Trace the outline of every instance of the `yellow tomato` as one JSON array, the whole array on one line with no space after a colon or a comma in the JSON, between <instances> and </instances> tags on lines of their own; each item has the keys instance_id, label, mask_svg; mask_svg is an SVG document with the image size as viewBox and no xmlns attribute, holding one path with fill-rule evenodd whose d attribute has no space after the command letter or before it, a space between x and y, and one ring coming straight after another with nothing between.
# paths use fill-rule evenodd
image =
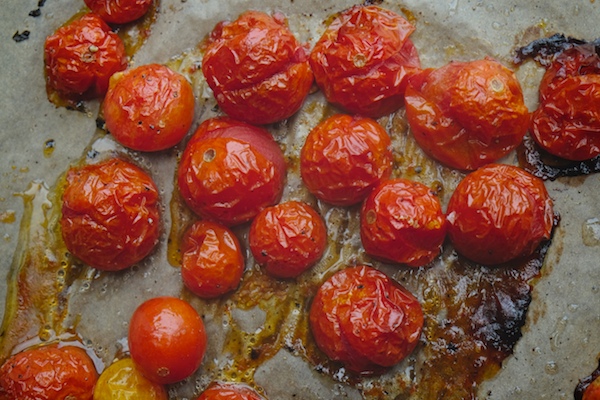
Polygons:
<instances>
[{"instance_id":1,"label":"yellow tomato","mask_svg":"<svg viewBox=\"0 0 600 400\"><path fill-rule=\"evenodd\" d=\"M133 362L129 357L118 361L114 363L104 370L98 380L94 390L93 400L132 400L136 399L155 400L168 400L167 392L164 387L145 378L135 366Z\"/></svg>"}]
</instances>

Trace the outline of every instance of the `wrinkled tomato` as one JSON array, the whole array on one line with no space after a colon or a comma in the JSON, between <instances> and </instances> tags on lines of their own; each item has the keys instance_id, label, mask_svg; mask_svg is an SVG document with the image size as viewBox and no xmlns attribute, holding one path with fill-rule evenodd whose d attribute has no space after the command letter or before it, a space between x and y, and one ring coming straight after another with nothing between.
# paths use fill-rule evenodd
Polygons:
<instances>
[{"instance_id":1,"label":"wrinkled tomato","mask_svg":"<svg viewBox=\"0 0 600 400\"><path fill-rule=\"evenodd\" d=\"M247 11L232 22L220 22L213 30L208 41L202 63L202 70L210 86L221 109L230 116L236 119L258 125L272 123L289 117L299 110L312 85L313 77L308 61L307 51L297 40L288 28L286 18L280 13L276 13L272 16L259 11Z\"/></svg>"},{"instance_id":2,"label":"wrinkled tomato","mask_svg":"<svg viewBox=\"0 0 600 400\"><path fill-rule=\"evenodd\" d=\"M348 267L338 272L328 279L319 289L312 303L309 316L311 330L318 347L331 359L343 363L346 368L354 372L364 374L381 372L386 368L395 365L411 353L419 341L424 320L422 309L417 299L405 288L376 269L366 266Z\"/></svg>"},{"instance_id":3,"label":"wrinkled tomato","mask_svg":"<svg viewBox=\"0 0 600 400\"><path fill-rule=\"evenodd\" d=\"M258 214L251 224L248 238L251 251L256 261L271 275L278 278L295 278L319 261L324 252L327 241L327 230L324 222L318 213L311 207L305 203L297 201L288 201L265 209Z\"/></svg>"},{"instance_id":4,"label":"wrinkled tomato","mask_svg":"<svg viewBox=\"0 0 600 400\"><path fill-rule=\"evenodd\" d=\"M63 194L62 216L60 222L64 241L68 249L73 255L92 267L102 270L114 271L126 268L140 261L150 253L158 242L160 231L160 216L158 191L151 177L138 167L124 160L113 158L99 163L70 169L66 178L67 184Z\"/></svg>"},{"instance_id":5,"label":"wrinkled tomato","mask_svg":"<svg viewBox=\"0 0 600 400\"><path fill-rule=\"evenodd\" d=\"M210 385L196 400L265 400L258 393L248 386L243 384L233 383L216 382Z\"/></svg>"},{"instance_id":6,"label":"wrinkled tomato","mask_svg":"<svg viewBox=\"0 0 600 400\"><path fill-rule=\"evenodd\" d=\"M466 176L458 185L449 202L447 209L448 231L450 239L458 253L478 263L489 265L499 264L530 255L541 242L550 238L554 220L553 205L542 180L515 166L496 164L489 164Z\"/></svg>"},{"instance_id":7,"label":"wrinkled tomato","mask_svg":"<svg viewBox=\"0 0 600 400\"><path fill-rule=\"evenodd\" d=\"M142 151L157 151L169 148L180 142L191 127L194 116L194 98L192 86L184 76L162 65L156 64L151 64L138 67L113 75L110 81L109 88L103 103L103 112L107 129L118 142L131 149Z\"/></svg>"},{"instance_id":8,"label":"wrinkled tomato","mask_svg":"<svg viewBox=\"0 0 600 400\"><path fill-rule=\"evenodd\" d=\"M130 353L135 364L147 379L160 384L171 384L182 380L190 376L199 368L206 350L207 339L204 324L200 316L190 304L177 298L164 296L150 299L141 304L135 311L130 320L128 338Z\"/></svg>"},{"instance_id":9,"label":"wrinkled tomato","mask_svg":"<svg viewBox=\"0 0 600 400\"><path fill-rule=\"evenodd\" d=\"M453 62L436 70L428 69L410 78L405 97L407 119L415 139L420 146L429 156L450 167L462 170L472 170L501 158L517 147L522 142L530 121L529 113L524 101L521 87L513 72L494 60L486 59L467 62Z\"/></svg>"},{"instance_id":10,"label":"wrinkled tomato","mask_svg":"<svg viewBox=\"0 0 600 400\"><path fill-rule=\"evenodd\" d=\"M597 377L588 385L583 393L582 400L600 400L600 378Z\"/></svg>"},{"instance_id":11,"label":"wrinkled tomato","mask_svg":"<svg viewBox=\"0 0 600 400\"><path fill-rule=\"evenodd\" d=\"M99 16L90 13L60 28L53 34L46 38L44 49L45 68L48 86L62 94L95 97L104 95L107 90L110 78L114 73L124 70L127 66L127 59L123 42Z\"/></svg>"},{"instance_id":12,"label":"wrinkled tomato","mask_svg":"<svg viewBox=\"0 0 600 400\"><path fill-rule=\"evenodd\" d=\"M310 55L310 63L317 83L328 101L350 112L376 118L390 113L402 106L407 77L421 70L417 51L409 37L416 28L401 16L391 11L375 6L367 6L357 5L341 13L328 27L313 49Z\"/></svg>"},{"instance_id":13,"label":"wrinkled tomato","mask_svg":"<svg viewBox=\"0 0 600 400\"><path fill-rule=\"evenodd\" d=\"M360 230L361 240L366 253L375 258L387 262L404 264L414 267L426 265L439 255L446 235L446 220L439 200L428 187L420 183L404 179L394 179L382 183L372 191L363 204L360 216Z\"/></svg>"},{"instance_id":14,"label":"wrinkled tomato","mask_svg":"<svg viewBox=\"0 0 600 400\"><path fill-rule=\"evenodd\" d=\"M93 390L98 377L93 361L83 349L75 346L47 345L26 350L16 354L6 360L0 369L0 399L13 400L50 400L65 399L92 400Z\"/></svg>"},{"instance_id":15,"label":"wrinkled tomato","mask_svg":"<svg viewBox=\"0 0 600 400\"><path fill-rule=\"evenodd\" d=\"M213 118L205 121L199 126L183 153L178 172L178 185L180 193L189 207L201 217L213 220L228 226L236 225L249 221L264 208L277 203L281 197L286 173L285 159L279 146L267 130L227 118Z\"/></svg>"},{"instance_id":16,"label":"wrinkled tomato","mask_svg":"<svg viewBox=\"0 0 600 400\"><path fill-rule=\"evenodd\" d=\"M142 17L149 10L153 0L84 0L87 7L89 7L92 12L100 16L106 23L122 24L134 21Z\"/></svg>"},{"instance_id":17,"label":"wrinkled tomato","mask_svg":"<svg viewBox=\"0 0 600 400\"><path fill-rule=\"evenodd\" d=\"M168 400L167 391L163 386L147 379L138 369L131 358L125 358L115 362L103 371L98 380L94 389L93 400L130 400L134 399L155 400Z\"/></svg>"},{"instance_id":18,"label":"wrinkled tomato","mask_svg":"<svg viewBox=\"0 0 600 400\"><path fill-rule=\"evenodd\" d=\"M300 154L300 168L302 180L312 194L324 201L339 206L347 206L361 202L375 186L390 176L392 168L391 140L384 128L374 120L365 117L337 114L320 123L309 132Z\"/></svg>"}]
</instances>

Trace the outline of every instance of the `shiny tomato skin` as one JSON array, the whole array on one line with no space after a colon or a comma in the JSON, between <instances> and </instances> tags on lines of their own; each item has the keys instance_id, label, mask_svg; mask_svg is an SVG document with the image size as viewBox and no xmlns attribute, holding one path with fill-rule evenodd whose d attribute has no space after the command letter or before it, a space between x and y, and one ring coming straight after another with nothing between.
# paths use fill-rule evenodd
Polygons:
<instances>
[{"instance_id":1,"label":"shiny tomato skin","mask_svg":"<svg viewBox=\"0 0 600 400\"><path fill-rule=\"evenodd\" d=\"M182 75L165 66L157 64L148 64L117 73L111 77L108 91L103 103L103 112L107 129L118 142L131 149L141 151L157 151L169 148L180 142L191 127L194 117L194 105L195 101L192 87L188 80Z\"/></svg>"},{"instance_id":2,"label":"shiny tomato skin","mask_svg":"<svg viewBox=\"0 0 600 400\"><path fill-rule=\"evenodd\" d=\"M452 62L436 70L432 69L425 70L409 79L405 95L406 115L415 140L429 156L450 167L461 170L472 170L501 158L517 147L521 143L530 123L530 113L525 105L521 87L513 72L494 60L488 58L469 62Z\"/></svg>"},{"instance_id":3,"label":"shiny tomato skin","mask_svg":"<svg viewBox=\"0 0 600 400\"><path fill-rule=\"evenodd\" d=\"M251 388L243 384L233 383L217 382L210 385L196 400L264 400L264 398Z\"/></svg>"},{"instance_id":4,"label":"shiny tomato skin","mask_svg":"<svg viewBox=\"0 0 600 400\"><path fill-rule=\"evenodd\" d=\"M373 119L365 117L337 114L320 123L309 132L300 154L300 169L303 182L312 194L324 201L337 206L347 206L359 203L367 196L372 189L391 175L393 157L391 149L391 141L385 129Z\"/></svg>"},{"instance_id":5,"label":"shiny tomato skin","mask_svg":"<svg viewBox=\"0 0 600 400\"><path fill-rule=\"evenodd\" d=\"M150 299L141 304L132 315L129 327L128 340L131 357L138 368L148 379L159 384L171 384L185 379L191 375L199 368L206 350L207 340L204 324L200 316L189 303L174 297L163 296Z\"/></svg>"},{"instance_id":6,"label":"shiny tomato skin","mask_svg":"<svg viewBox=\"0 0 600 400\"><path fill-rule=\"evenodd\" d=\"M87 7L94 13L100 16L105 22L112 24L122 24L134 21L142 17L149 9L152 4L152 0L84 0Z\"/></svg>"},{"instance_id":7,"label":"shiny tomato skin","mask_svg":"<svg viewBox=\"0 0 600 400\"><path fill-rule=\"evenodd\" d=\"M168 396L165 387L157 383L148 380L138 369L131 358L124 358L113 363L104 370L100 376L95 386L93 400L128 400L133 399L156 400L168 400Z\"/></svg>"},{"instance_id":8,"label":"shiny tomato skin","mask_svg":"<svg viewBox=\"0 0 600 400\"><path fill-rule=\"evenodd\" d=\"M351 113L377 118L397 110L402 104L407 77L420 70L420 60L416 49L409 37L416 28L401 16L391 11L375 6L357 5L341 13L328 27L313 49L310 55L310 63L317 83L323 92L328 101Z\"/></svg>"},{"instance_id":9,"label":"shiny tomato skin","mask_svg":"<svg viewBox=\"0 0 600 400\"><path fill-rule=\"evenodd\" d=\"M595 378L586 388L583 394L582 400L600 400L600 380L599 378Z\"/></svg>"},{"instance_id":10,"label":"shiny tomato skin","mask_svg":"<svg viewBox=\"0 0 600 400\"><path fill-rule=\"evenodd\" d=\"M442 245L445 239L447 228L446 219L439 200L428 187L418 182L402 179L393 179L382 183L372 191L363 204L360 216L360 233L363 246L367 254L382 261L403 264L413 267L423 266L431 262L440 254Z\"/></svg>"},{"instance_id":11,"label":"shiny tomato skin","mask_svg":"<svg viewBox=\"0 0 600 400\"><path fill-rule=\"evenodd\" d=\"M361 265L344 269L331 276L319 289L312 303L309 316L311 331L319 348L331 359L343 363L346 368L356 373L363 374L378 373L398 363L412 352L419 340L424 320L422 309L417 299L405 288L376 269L368 266Z\"/></svg>"},{"instance_id":12,"label":"shiny tomato skin","mask_svg":"<svg viewBox=\"0 0 600 400\"><path fill-rule=\"evenodd\" d=\"M324 222L320 215L308 204L297 201L288 201L264 209L256 216L251 225L248 238L251 251L256 261L272 276L279 278L295 278L311 267L321 259L327 243L327 230Z\"/></svg>"},{"instance_id":13,"label":"shiny tomato skin","mask_svg":"<svg viewBox=\"0 0 600 400\"><path fill-rule=\"evenodd\" d=\"M199 297L208 299L218 297L237 288L243 275L245 265L239 241L232 231L223 225L209 221L202 220L193 224L185 233L182 244L182 266L181 273L183 281L187 288Z\"/></svg>"},{"instance_id":14,"label":"shiny tomato skin","mask_svg":"<svg viewBox=\"0 0 600 400\"><path fill-rule=\"evenodd\" d=\"M515 166L496 164L489 164L469 174L460 182L452 196L447 207L448 233L451 241L458 253L473 261L485 265L496 265L530 255L541 242L550 238L554 220L553 203L542 180Z\"/></svg>"},{"instance_id":15,"label":"shiny tomato skin","mask_svg":"<svg viewBox=\"0 0 600 400\"><path fill-rule=\"evenodd\" d=\"M127 58L124 45L121 40L99 16L90 13L60 28L53 34L46 38L44 49L45 70L47 79L47 84L56 91L69 95L79 95L83 97L99 97L106 93L110 78L114 73L124 70L127 66Z\"/></svg>"},{"instance_id":16,"label":"shiny tomato skin","mask_svg":"<svg viewBox=\"0 0 600 400\"><path fill-rule=\"evenodd\" d=\"M241 224L249 221L265 207L276 204L281 199L286 173L286 164L281 150L267 130L227 118L217 118L204 121L198 128L183 153L178 170L178 185L180 193L188 206L200 216L230 226Z\"/></svg>"},{"instance_id":17,"label":"shiny tomato skin","mask_svg":"<svg viewBox=\"0 0 600 400\"><path fill-rule=\"evenodd\" d=\"M60 222L64 241L68 249L73 255L89 265L99 270L114 271L126 268L142 260L155 248L160 236L160 215L158 190L150 176L140 168L124 160L113 158L98 163L70 169L67 174L67 185L63 194L62 216Z\"/></svg>"},{"instance_id":18,"label":"shiny tomato skin","mask_svg":"<svg viewBox=\"0 0 600 400\"><path fill-rule=\"evenodd\" d=\"M60 400L70 398L81 400L92 400L94 386L98 377L93 361L83 349L72 345L63 346L53 345L47 345L26 350L12 356L0 367L0 399L21 400Z\"/></svg>"},{"instance_id":19,"label":"shiny tomato skin","mask_svg":"<svg viewBox=\"0 0 600 400\"><path fill-rule=\"evenodd\" d=\"M297 40L287 26L287 22L281 13L276 13L272 16L258 11L247 11L239 16L235 21L219 23L212 32L208 41L202 63L202 70L210 86L221 109L228 115L236 119L257 125L272 123L290 117L299 110L311 87L314 79L308 61L307 51Z\"/></svg>"}]
</instances>

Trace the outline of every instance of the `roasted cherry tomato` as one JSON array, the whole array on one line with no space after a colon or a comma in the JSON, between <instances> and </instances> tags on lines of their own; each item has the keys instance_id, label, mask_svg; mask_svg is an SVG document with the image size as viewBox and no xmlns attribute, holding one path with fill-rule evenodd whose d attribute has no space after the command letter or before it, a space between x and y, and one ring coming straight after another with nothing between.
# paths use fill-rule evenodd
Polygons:
<instances>
[{"instance_id":1,"label":"roasted cherry tomato","mask_svg":"<svg viewBox=\"0 0 600 400\"><path fill-rule=\"evenodd\" d=\"M357 5L347 10L334 19L313 49L310 55L310 63L317 83L323 92L328 101L341 107L350 112L376 118L390 113L396 110L402 105L406 83L406 78L420 70L420 63L417 51L409 37L415 28L401 16L391 11L374 6Z\"/></svg>"},{"instance_id":2,"label":"roasted cherry tomato","mask_svg":"<svg viewBox=\"0 0 600 400\"><path fill-rule=\"evenodd\" d=\"M264 208L277 203L281 197L286 173L286 167L282 151L269 132L261 128L227 118L215 118L204 121L198 128L184 151L178 170L178 184L181 195L191 209L202 217L220 222L228 226L244 223L252 219Z\"/></svg>"},{"instance_id":3,"label":"roasted cherry tomato","mask_svg":"<svg viewBox=\"0 0 600 400\"><path fill-rule=\"evenodd\" d=\"M73 255L92 267L102 270L114 271L126 268L140 261L150 253L158 242L160 231L160 216L158 190L150 176L135 165L120 159L113 158L99 163L70 169L67 174L67 184L63 196L61 225L63 239L68 249Z\"/></svg>"},{"instance_id":4,"label":"roasted cherry tomato","mask_svg":"<svg viewBox=\"0 0 600 400\"><path fill-rule=\"evenodd\" d=\"M202 62L202 70L210 86L221 109L230 116L236 119L258 125L275 122L289 117L299 110L312 85L313 77L308 61L307 51L299 43L289 30L284 15L276 12L273 16L257 11L248 11L239 16L234 22L220 22L211 33Z\"/></svg>"},{"instance_id":5,"label":"roasted cherry tomato","mask_svg":"<svg viewBox=\"0 0 600 400\"><path fill-rule=\"evenodd\" d=\"M168 400L167 391L163 386L147 379L138 369L131 358L126 358L115 362L102 372L96 384L93 397L94 400L130 400L134 399L155 400Z\"/></svg>"},{"instance_id":6,"label":"roasted cherry tomato","mask_svg":"<svg viewBox=\"0 0 600 400\"><path fill-rule=\"evenodd\" d=\"M404 264L414 267L422 266L429 263L440 254L447 230L445 217L439 200L428 187L420 183L404 179L394 179L382 183L372 191L363 204L360 217L360 233L363 246L367 254L383 261Z\"/></svg>"},{"instance_id":7,"label":"roasted cherry tomato","mask_svg":"<svg viewBox=\"0 0 600 400\"><path fill-rule=\"evenodd\" d=\"M525 106L521 87L513 72L509 70L496 61L487 59L468 62L453 62L437 70L428 69L410 78L405 97L407 119L416 141L429 156L450 167L462 170L474 170L481 166L499 159L507 154L520 144L528 128L530 117L528 110Z\"/></svg>"},{"instance_id":8,"label":"roasted cherry tomato","mask_svg":"<svg viewBox=\"0 0 600 400\"><path fill-rule=\"evenodd\" d=\"M98 377L93 361L83 349L72 345L59 347L58 345L47 345L26 350L11 357L0 367L0 399L13 400L50 400L67 399L92 400L94 386Z\"/></svg>"},{"instance_id":9,"label":"roasted cherry tomato","mask_svg":"<svg viewBox=\"0 0 600 400\"><path fill-rule=\"evenodd\" d=\"M118 142L131 149L142 151L155 151L167 149L179 143L190 129L194 116L194 98L192 86L185 77L163 65L155 64L148 64L116 74L110 79L110 85L103 104L103 111L107 129Z\"/></svg>"},{"instance_id":10,"label":"roasted cherry tomato","mask_svg":"<svg viewBox=\"0 0 600 400\"><path fill-rule=\"evenodd\" d=\"M311 207L304 203L296 201L290 201L267 208L260 212L252 222L248 238L251 251L256 261L263 266L270 275L279 278L292 278L298 276L319 261L324 252L327 241L327 232L325 224L319 214Z\"/></svg>"},{"instance_id":11,"label":"roasted cherry tomato","mask_svg":"<svg viewBox=\"0 0 600 400\"><path fill-rule=\"evenodd\" d=\"M182 244L182 268L181 272L183 281L187 288L200 297L205 298L212 298L220 296L237 288L243 275L245 264L238 239L232 231L218 223L203 220L197 222L186 231Z\"/></svg>"},{"instance_id":12,"label":"roasted cherry tomato","mask_svg":"<svg viewBox=\"0 0 600 400\"><path fill-rule=\"evenodd\" d=\"M122 24L134 21L142 17L149 9L152 4L152 0L84 0L85 4L90 8L92 12L100 16L106 23Z\"/></svg>"},{"instance_id":13,"label":"roasted cherry tomato","mask_svg":"<svg viewBox=\"0 0 600 400\"><path fill-rule=\"evenodd\" d=\"M398 363L412 352L419 340L424 320L422 310L418 301L410 292L378 270L367 266L348 267L338 272L328 279L319 289L312 303L309 316L312 333L319 348L331 359L343 363L346 368L354 372L364 374L379 372Z\"/></svg>"},{"instance_id":14,"label":"roasted cherry tomato","mask_svg":"<svg viewBox=\"0 0 600 400\"><path fill-rule=\"evenodd\" d=\"M264 398L251 388L249 386L242 384L216 382L210 385L196 400L264 400Z\"/></svg>"},{"instance_id":15,"label":"roasted cherry tomato","mask_svg":"<svg viewBox=\"0 0 600 400\"><path fill-rule=\"evenodd\" d=\"M200 367L206 348L207 340L204 324L200 316L190 304L177 298L164 296L153 298L142 303L135 311L130 321L128 338L131 357L138 368L149 380L161 384L171 384L182 380L193 374Z\"/></svg>"},{"instance_id":16,"label":"roasted cherry tomato","mask_svg":"<svg viewBox=\"0 0 600 400\"><path fill-rule=\"evenodd\" d=\"M361 202L375 186L390 176L392 167L391 141L386 131L375 121L369 118L338 114L327 119L319 124L309 132L300 155L301 176L303 181L311 193L323 201L340 206L347 206Z\"/></svg>"},{"instance_id":17,"label":"roasted cherry tomato","mask_svg":"<svg viewBox=\"0 0 600 400\"><path fill-rule=\"evenodd\" d=\"M478 263L492 265L503 263L532 254L541 242L550 238L554 220L553 205L542 180L515 166L496 164L489 164L466 176L458 185L449 202L447 209L448 231L450 239L458 253Z\"/></svg>"},{"instance_id":18,"label":"roasted cherry tomato","mask_svg":"<svg viewBox=\"0 0 600 400\"><path fill-rule=\"evenodd\" d=\"M589 45L574 47L561 53L545 73L540 86L540 104L538 108L533 114L531 130L532 136L539 145L550 154L569 160L580 161L594 158L600 154L600 58L596 53L594 47Z\"/></svg>"},{"instance_id":19,"label":"roasted cherry tomato","mask_svg":"<svg viewBox=\"0 0 600 400\"><path fill-rule=\"evenodd\" d=\"M46 38L44 51L47 85L57 91L69 95L101 96L106 93L111 75L127 68L127 59L124 45L121 40L99 16L90 13L60 28L52 35Z\"/></svg>"},{"instance_id":20,"label":"roasted cherry tomato","mask_svg":"<svg viewBox=\"0 0 600 400\"><path fill-rule=\"evenodd\" d=\"M600 400L600 378L597 377L586 387L584 393L583 391L583 395L582 400Z\"/></svg>"}]
</instances>

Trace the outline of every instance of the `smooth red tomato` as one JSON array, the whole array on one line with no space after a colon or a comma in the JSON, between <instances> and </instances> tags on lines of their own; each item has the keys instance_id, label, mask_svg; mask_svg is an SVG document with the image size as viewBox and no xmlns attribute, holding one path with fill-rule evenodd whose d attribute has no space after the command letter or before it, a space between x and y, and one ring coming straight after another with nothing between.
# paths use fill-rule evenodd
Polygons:
<instances>
[{"instance_id":1,"label":"smooth red tomato","mask_svg":"<svg viewBox=\"0 0 600 400\"><path fill-rule=\"evenodd\" d=\"M166 389L161 385L147 379L138 369L131 358L126 358L117 361L112 364L102 372L94 388L93 400L130 400L134 399L155 400L168 400L168 395Z\"/></svg>"},{"instance_id":2,"label":"smooth red tomato","mask_svg":"<svg viewBox=\"0 0 600 400\"><path fill-rule=\"evenodd\" d=\"M338 272L328 279L319 289L312 303L309 316L311 330L318 347L331 359L343 363L346 368L353 372L365 374L379 372L398 363L412 352L419 340L424 320L421 307L417 299L405 288L376 269L366 266L348 267Z\"/></svg>"},{"instance_id":3,"label":"smooth red tomato","mask_svg":"<svg viewBox=\"0 0 600 400\"><path fill-rule=\"evenodd\" d=\"M542 180L515 166L496 164L489 164L466 176L458 185L449 202L447 209L448 231L450 239L458 253L478 263L492 265L503 263L532 254L541 242L550 238L554 220L553 205Z\"/></svg>"},{"instance_id":4,"label":"smooth red tomato","mask_svg":"<svg viewBox=\"0 0 600 400\"><path fill-rule=\"evenodd\" d=\"M287 22L283 14L276 12L273 16L257 11L247 11L232 22L220 22L213 30L208 41L202 63L202 70L209 86L213 91L218 104L225 113L236 119L257 125L275 122L289 117L299 110L312 85L313 77L308 61L307 51L297 40L287 27Z\"/></svg>"},{"instance_id":5,"label":"smooth red tomato","mask_svg":"<svg viewBox=\"0 0 600 400\"><path fill-rule=\"evenodd\" d=\"M393 160L390 137L382 126L370 118L337 114L320 123L309 132L300 154L300 168L302 179L310 192L323 201L340 206L347 206L361 202L375 186L389 177L391 173Z\"/></svg>"},{"instance_id":6,"label":"smooth red tomato","mask_svg":"<svg viewBox=\"0 0 600 400\"><path fill-rule=\"evenodd\" d=\"M232 231L218 223L203 220L195 223L185 233L182 244L182 268L181 273L184 284L196 295L203 298L212 298L220 296L237 288L243 275L245 265L239 241Z\"/></svg>"},{"instance_id":7,"label":"smooth red tomato","mask_svg":"<svg viewBox=\"0 0 600 400\"><path fill-rule=\"evenodd\" d=\"M420 146L429 156L450 167L462 170L472 170L501 158L517 147L521 142L529 126L530 116L524 101L521 87L513 72L496 61L487 59L468 62L453 62L436 70L428 69L410 78L405 97L407 119L415 139Z\"/></svg>"},{"instance_id":8,"label":"smooth red tomato","mask_svg":"<svg viewBox=\"0 0 600 400\"><path fill-rule=\"evenodd\" d=\"M124 269L140 261L150 253L158 242L160 233L160 216L158 191L151 177L140 168L124 160L113 158L99 163L70 169L67 174L67 184L63 194L62 216L60 221L62 230L62 236L68 249L73 255L92 267L102 270L113 271Z\"/></svg>"},{"instance_id":9,"label":"smooth red tomato","mask_svg":"<svg viewBox=\"0 0 600 400\"><path fill-rule=\"evenodd\" d=\"M428 264L440 254L442 245L445 239L447 228L446 220L439 200L428 187L420 183L404 179L394 179L382 183L372 191L363 204L360 216L360 230L361 240L366 253L375 258L388 262L404 264L414 267L422 266Z\"/></svg>"},{"instance_id":10,"label":"smooth red tomato","mask_svg":"<svg viewBox=\"0 0 600 400\"><path fill-rule=\"evenodd\" d=\"M231 383L217 382L210 385L196 400L265 400L258 393L248 386L243 384Z\"/></svg>"},{"instance_id":11,"label":"smooth red tomato","mask_svg":"<svg viewBox=\"0 0 600 400\"><path fill-rule=\"evenodd\" d=\"M103 112L106 123L106 127L118 142L131 149L142 151L155 151L167 149L175 145L181 141L191 127L194 117L194 98L192 86L184 76L162 65L156 64L148 64L116 74L110 79L110 85L103 104Z\"/></svg>"},{"instance_id":12,"label":"smooth red tomato","mask_svg":"<svg viewBox=\"0 0 600 400\"><path fill-rule=\"evenodd\" d=\"M198 128L183 153L178 170L178 185L180 193L189 207L201 217L216 221L228 226L236 225L249 221L265 207L276 204L281 199L286 173L285 159L279 146L267 130L227 118L215 118L204 121Z\"/></svg>"},{"instance_id":13,"label":"smooth red tomato","mask_svg":"<svg viewBox=\"0 0 600 400\"><path fill-rule=\"evenodd\" d=\"M81 348L69 345L68 346L49 345L40 347L32 348L16 354L5 361L0 370L0 399L13 400L54 400L65 399L92 400L94 386L97 380L98 375L93 362L86 352Z\"/></svg>"},{"instance_id":14,"label":"smooth red tomato","mask_svg":"<svg viewBox=\"0 0 600 400\"><path fill-rule=\"evenodd\" d=\"M108 23L121 24L134 21L142 17L149 9L152 4L152 0L84 0L85 4L90 8L92 12L100 16L105 21Z\"/></svg>"},{"instance_id":15,"label":"smooth red tomato","mask_svg":"<svg viewBox=\"0 0 600 400\"><path fill-rule=\"evenodd\" d=\"M131 357L139 369L149 380L161 384L171 384L185 379L191 375L199 368L206 350L207 340L204 324L200 316L190 304L177 298L164 296L150 299L141 304L135 311L130 320L128 339Z\"/></svg>"},{"instance_id":16,"label":"smooth red tomato","mask_svg":"<svg viewBox=\"0 0 600 400\"><path fill-rule=\"evenodd\" d=\"M114 73L124 70L127 66L127 59L123 42L99 16L90 13L60 28L52 35L46 38L44 50L45 68L48 86L61 93L94 97L104 95L107 90L110 78Z\"/></svg>"},{"instance_id":17,"label":"smooth red tomato","mask_svg":"<svg viewBox=\"0 0 600 400\"><path fill-rule=\"evenodd\" d=\"M271 275L278 278L295 278L318 262L324 253L327 242L327 232L325 224L320 215L311 207L305 203L297 201L288 201L262 210L253 221L250 228L248 240L251 251L256 261Z\"/></svg>"},{"instance_id":18,"label":"smooth red tomato","mask_svg":"<svg viewBox=\"0 0 600 400\"><path fill-rule=\"evenodd\" d=\"M376 118L390 113L402 106L407 77L421 70L417 51L409 37L416 28L401 16L391 11L375 6L357 5L341 13L328 27L313 49L310 55L310 64L315 75L315 79L328 101L350 112Z\"/></svg>"},{"instance_id":19,"label":"smooth red tomato","mask_svg":"<svg viewBox=\"0 0 600 400\"><path fill-rule=\"evenodd\" d=\"M586 388L583 394L582 400L600 400L600 380L599 378L595 378Z\"/></svg>"}]
</instances>

